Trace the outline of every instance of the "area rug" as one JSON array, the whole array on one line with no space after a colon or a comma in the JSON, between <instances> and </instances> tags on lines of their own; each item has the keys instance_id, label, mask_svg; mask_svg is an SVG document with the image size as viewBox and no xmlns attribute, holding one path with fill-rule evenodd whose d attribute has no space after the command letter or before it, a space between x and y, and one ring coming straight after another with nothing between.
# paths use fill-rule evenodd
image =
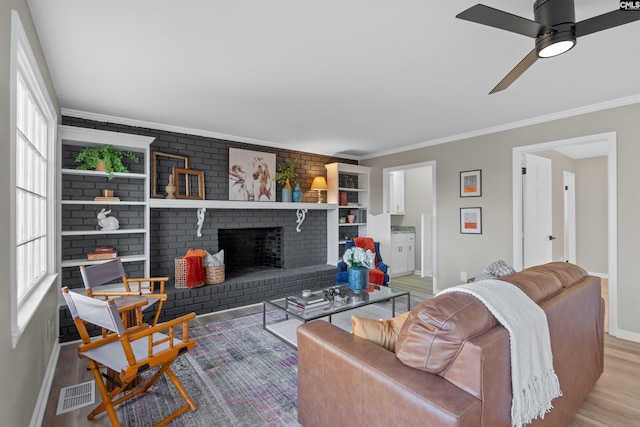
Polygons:
<instances>
[{"instance_id":1,"label":"area rug","mask_svg":"<svg viewBox=\"0 0 640 427\"><path fill-rule=\"evenodd\" d=\"M181 357L172 365L174 371L198 406L198 411L184 413L169 425L175 426L299 426L297 419L297 353L293 348L262 329L262 313L214 323L190 327L190 334L198 342L194 349ZM118 407L118 415L122 424L126 426L148 426L161 420L184 403L175 388L162 376L144 397L135 399Z\"/></svg>"},{"instance_id":2,"label":"area rug","mask_svg":"<svg viewBox=\"0 0 640 427\"><path fill-rule=\"evenodd\" d=\"M196 348L180 357L171 365L198 407L196 412L186 412L168 425L193 427L212 426L299 426L297 419L297 351L293 348L262 328L262 312L229 320L213 322L203 325L190 327L190 334L196 341ZM117 407L118 415L123 426L149 426L161 420L185 403L176 390L163 375L148 392ZM365 317L391 318L391 306L389 302L363 307L334 316L333 322L338 326L350 331L350 315L355 314ZM272 325L283 318L282 312L274 310L267 312L267 323ZM398 314L406 310L406 306L398 304ZM144 378L153 373L143 373ZM296 324L290 329L295 333ZM412 307L418 302L412 301Z\"/></svg>"}]
</instances>

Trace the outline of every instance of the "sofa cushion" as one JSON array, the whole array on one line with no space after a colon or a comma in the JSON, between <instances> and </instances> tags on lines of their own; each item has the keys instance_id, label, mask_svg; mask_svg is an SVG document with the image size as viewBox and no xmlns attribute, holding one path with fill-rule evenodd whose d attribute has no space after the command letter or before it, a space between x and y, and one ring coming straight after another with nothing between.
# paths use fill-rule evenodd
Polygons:
<instances>
[{"instance_id":1,"label":"sofa cushion","mask_svg":"<svg viewBox=\"0 0 640 427\"><path fill-rule=\"evenodd\" d=\"M434 374L443 375L466 340L484 333L498 324L495 318L479 300L469 294L454 292L439 295L431 299L422 302L411 311L398 336L395 349L397 357L406 365Z\"/></svg>"},{"instance_id":2,"label":"sofa cushion","mask_svg":"<svg viewBox=\"0 0 640 427\"><path fill-rule=\"evenodd\" d=\"M561 292L563 288L567 288L572 286L583 280L588 275L585 270L573 264L562 262L553 262L547 264L531 267L514 274L501 277L500 280L514 284L538 304Z\"/></svg>"},{"instance_id":3,"label":"sofa cushion","mask_svg":"<svg viewBox=\"0 0 640 427\"><path fill-rule=\"evenodd\" d=\"M360 317L353 315L351 316L352 326L352 333L357 336L361 337L380 345L390 351L394 351L397 337L405 321L409 314L409 311L391 319L385 320L380 320Z\"/></svg>"}]
</instances>

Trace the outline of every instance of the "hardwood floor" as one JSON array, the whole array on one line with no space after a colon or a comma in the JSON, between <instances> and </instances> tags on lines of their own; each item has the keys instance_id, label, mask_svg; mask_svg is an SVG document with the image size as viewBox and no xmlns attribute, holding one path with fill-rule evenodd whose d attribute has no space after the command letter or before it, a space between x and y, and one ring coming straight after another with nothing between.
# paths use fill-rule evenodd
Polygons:
<instances>
[{"instance_id":1,"label":"hardwood floor","mask_svg":"<svg viewBox=\"0 0 640 427\"><path fill-rule=\"evenodd\" d=\"M570 427L625 427L640 426L640 343L618 339L605 334L605 359L604 372L597 383L581 406ZM79 360L76 354L76 346L73 344L62 346L42 426L50 427L69 427L84 426L101 427L109 425L107 418L101 415L92 421L87 421L86 417L93 407L82 408L56 416L56 409L60 389L93 379L85 367L84 361ZM252 314L262 310L261 304L240 309L198 317L194 322L194 325ZM603 288L603 294L606 295L606 284ZM96 401L101 400L98 394Z\"/></svg>"}]
</instances>

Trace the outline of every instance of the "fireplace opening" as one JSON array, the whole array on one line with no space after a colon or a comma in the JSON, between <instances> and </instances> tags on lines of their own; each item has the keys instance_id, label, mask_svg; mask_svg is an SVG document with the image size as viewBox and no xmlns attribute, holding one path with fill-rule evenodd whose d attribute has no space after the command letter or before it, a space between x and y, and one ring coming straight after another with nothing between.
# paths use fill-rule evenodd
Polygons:
<instances>
[{"instance_id":1,"label":"fireplace opening","mask_svg":"<svg viewBox=\"0 0 640 427\"><path fill-rule=\"evenodd\" d=\"M237 276L269 268L282 268L282 255L283 227L278 227L266 228L226 229L218 229L218 239L219 247L225 251L225 273L230 276Z\"/></svg>"}]
</instances>

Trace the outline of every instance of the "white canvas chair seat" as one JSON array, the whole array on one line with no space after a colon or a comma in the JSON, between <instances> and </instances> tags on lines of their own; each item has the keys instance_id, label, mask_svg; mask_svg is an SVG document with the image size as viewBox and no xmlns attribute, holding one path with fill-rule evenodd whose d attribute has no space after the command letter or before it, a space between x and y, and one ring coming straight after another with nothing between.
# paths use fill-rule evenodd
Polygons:
<instances>
[{"instance_id":1,"label":"white canvas chair seat","mask_svg":"<svg viewBox=\"0 0 640 427\"><path fill-rule=\"evenodd\" d=\"M86 417L90 420L99 414L106 411L112 426L121 426L115 411L115 406L146 391L162 374L166 374L184 400L186 404L155 425L163 426L188 410L195 411L197 406L172 370L171 365L179 355L188 351L195 346L195 341L189 337L188 321L196 317L194 313L154 326L142 324L126 329L113 300L99 300L70 291L65 287L62 292L83 342L78 349L79 357L86 358L103 401ZM101 327L112 333L91 339L84 322ZM137 381L139 373L155 369L157 371L142 384L131 390L128 388ZM100 371L101 366L109 368L118 375L115 379L104 379ZM110 392L105 381L112 381L118 386ZM175 337L176 328L182 331L182 339Z\"/></svg>"},{"instance_id":2,"label":"white canvas chair seat","mask_svg":"<svg viewBox=\"0 0 640 427\"><path fill-rule=\"evenodd\" d=\"M117 372L123 372L129 369L129 363L122 345L118 340L93 349L85 351L81 353L85 357L90 358L103 365ZM147 338L142 338L130 343L132 351L136 361L144 361L148 356L148 342ZM151 334L154 342L162 342L153 349L155 354L170 348L170 344L166 341L169 337L167 335L159 333ZM183 342L174 337L174 346L179 346Z\"/></svg>"}]
</instances>

